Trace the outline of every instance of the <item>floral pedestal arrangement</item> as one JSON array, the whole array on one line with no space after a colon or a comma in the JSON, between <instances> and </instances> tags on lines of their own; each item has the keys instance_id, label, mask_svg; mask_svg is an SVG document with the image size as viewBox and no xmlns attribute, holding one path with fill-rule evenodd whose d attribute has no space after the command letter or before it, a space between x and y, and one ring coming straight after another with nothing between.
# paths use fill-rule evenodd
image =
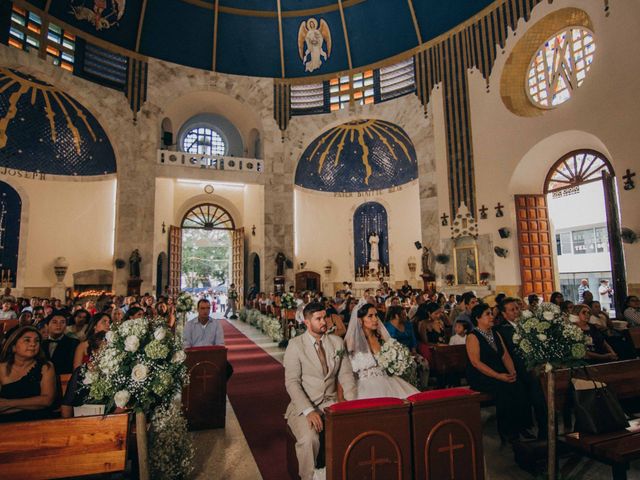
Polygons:
<instances>
[{"instance_id":1,"label":"floral pedestal arrangement","mask_svg":"<svg viewBox=\"0 0 640 480\"><path fill-rule=\"evenodd\" d=\"M135 411L140 471L140 478L144 480L178 478L186 477L192 469L193 450L186 429L186 420L182 417L180 401L182 388L188 382L185 362L186 357L180 337L170 331L163 319L140 318L126 321L113 327L106 335L106 344L84 369L82 382L88 389L88 397L92 402L105 404L107 413L116 407ZM150 449L147 448L147 423L151 420ZM153 453L149 463L148 451Z\"/></svg>"},{"instance_id":2,"label":"floral pedestal arrangement","mask_svg":"<svg viewBox=\"0 0 640 480\"><path fill-rule=\"evenodd\" d=\"M529 311L524 311L519 319L513 340L526 363L527 368L545 372L547 379L548 417L548 480L554 480L556 473L556 436L555 413L555 368L584 365L584 360L588 338L580 328L563 320L559 307L550 303L542 303L536 310L535 314Z\"/></svg>"}]
</instances>

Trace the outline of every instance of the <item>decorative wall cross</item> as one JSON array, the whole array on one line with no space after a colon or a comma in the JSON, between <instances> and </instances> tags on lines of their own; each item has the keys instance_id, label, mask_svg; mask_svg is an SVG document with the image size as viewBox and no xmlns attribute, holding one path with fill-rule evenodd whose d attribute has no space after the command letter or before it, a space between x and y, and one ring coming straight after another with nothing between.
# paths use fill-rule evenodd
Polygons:
<instances>
[{"instance_id":1,"label":"decorative wall cross","mask_svg":"<svg viewBox=\"0 0 640 480\"><path fill-rule=\"evenodd\" d=\"M208 382L206 381L209 379L213 379L215 375L210 374L209 376L205 370L201 375L197 376L195 376L196 379L204 381L203 382L204 387L202 391L202 392L206 394Z\"/></svg>"},{"instance_id":2,"label":"decorative wall cross","mask_svg":"<svg viewBox=\"0 0 640 480\"><path fill-rule=\"evenodd\" d=\"M488 208L483 204L481 208L479 209L480 213L480 219L487 219L487 214Z\"/></svg>"},{"instance_id":3,"label":"decorative wall cross","mask_svg":"<svg viewBox=\"0 0 640 480\"><path fill-rule=\"evenodd\" d=\"M504 213L502 209L504 208L504 204L503 206L499 201L495 208L496 212L496 217L503 217L504 215Z\"/></svg>"},{"instance_id":4,"label":"decorative wall cross","mask_svg":"<svg viewBox=\"0 0 640 480\"><path fill-rule=\"evenodd\" d=\"M624 183L624 190L631 190L635 188L635 182L633 181L633 177L635 177L636 173L631 171L630 169L627 169L625 175L623 175Z\"/></svg>"},{"instance_id":5,"label":"decorative wall cross","mask_svg":"<svg viewBox=\"0 0 640 480\"><path fill-rule=\"evenodd\" d=\"M452 434L449 432L449 443L447 447L438 448L438 453L447 453L447 451L449 455L450 467L450 478L455 480L455 471L454 456L455 450L461 449L465 448L464 444L453 444Z\"/></svg>"},{"instance_id":6,"label":"decorative wall cross","mask_svg":"<svg viewBox=\"0 0 640 480\"><path fill-rule=\"evenodd\" d=\"M448 220L449 216L445 213L444 212L441 218L441 225L443 226L447 226L448 224Z\"/></svg>"},{"instance_id":7,"label":"decorative wall cross","mask_svg":"<svg viewBox=\"0 0 640 480\"><path fill-rule=\"evenodd\" d=\"M376 480L377 476L376 475L377 466L380 465L390 464L394 463L388 458L383 458L377 459L375 453L375 446L371 446L370 455L371 455L369 460L360 462L359 461L358 466L370 466L371 472L371 479Z\"/></svg>"}]
</instances>

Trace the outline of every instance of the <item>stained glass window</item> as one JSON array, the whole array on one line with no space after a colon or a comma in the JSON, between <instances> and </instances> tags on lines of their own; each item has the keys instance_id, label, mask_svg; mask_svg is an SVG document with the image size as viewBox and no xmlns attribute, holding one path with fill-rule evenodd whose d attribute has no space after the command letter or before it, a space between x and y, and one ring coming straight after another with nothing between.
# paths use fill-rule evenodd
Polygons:
<instances>
[{"instance_id":1,"label":"stained glass window","mask_svg":"<svg viewBox=\"0 0 640 480\"><path fill-rule=\"evenodd\" d=\"M226 153L226 143L220 134L211 128L205 127L198 127L190 130L185 136L183 142L183 150L188 153L193 153L214 156L224 156Z\"/></svg>"},{"instance_id":2,"label":"stained glass window","mask_svg":"<svg viewBox=\"0 0 640 480\"><path fill-rule=\"evenodd\" d=\"M536 106L547 109L553 108L569 100L573 92L582 85L593 61L596 45L594 40L593 33L583 27L570 27L561 31L550 38L543 44L534 56L530 64L525 87L530 99Z\"/></svg>"},{"instance_id":3,"label":"stained glass window","mask_svg":"<svg viewBox=\"0 0 640 480\"><path fill-rule=\"evenodd\" d=\"M212 204L202 204L196 206L186 213L183 219L181 227L184 229L198 229L213 230L218 229L231 230L235 229L233 220L228 212L220 206Z\"/></svg>"},{"instance_id":4,"label":"stained glass window","mask_svg":"<svg viewBox=\"0 0 640 480\"><path fill-rule=\"evenodd\" d=\"M73 73L75 47L75 35L65 31L59 26L53 23L49 23L45 27L40 16L17 5L13 5L11 15L8 44L13 47L28 51L32 48L39 50L44 47L47 57L52 58L53 64ZM46 27L46 35L42 30Z\"/></svg>"},{"instance_id":5,"label":"stained glass window","mask_svg":"<svg viewBox=\"0 0 640 480\"><path fill-rule=\"evenodd\" d=\"M599 152L592 150L581 150L568 153L556 162L549 172L545 182L545 193L550 193L563 191L566 189L572 189L582 184L601 180L603 171L613 172L611 166L607 159L602 156Z\"/></svg>"}]
</instances>

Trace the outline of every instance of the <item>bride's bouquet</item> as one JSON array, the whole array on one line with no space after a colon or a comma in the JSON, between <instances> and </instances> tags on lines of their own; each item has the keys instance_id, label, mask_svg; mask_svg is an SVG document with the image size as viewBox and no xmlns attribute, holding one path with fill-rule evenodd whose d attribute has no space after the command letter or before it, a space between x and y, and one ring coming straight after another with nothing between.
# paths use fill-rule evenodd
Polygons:
<instances>
[{"instance_id":1,"label":"bride's bouquet","mask_svg":"<svg viewBox=\"0 0 640 480\"><path fill-rule=\"evenodd\" d=\"M388 376L403 376L413 368L415 364L412 356L409 350L395 339L390 339L385 341L376 357L379 366Z\"/></svg>"}]
</instances>

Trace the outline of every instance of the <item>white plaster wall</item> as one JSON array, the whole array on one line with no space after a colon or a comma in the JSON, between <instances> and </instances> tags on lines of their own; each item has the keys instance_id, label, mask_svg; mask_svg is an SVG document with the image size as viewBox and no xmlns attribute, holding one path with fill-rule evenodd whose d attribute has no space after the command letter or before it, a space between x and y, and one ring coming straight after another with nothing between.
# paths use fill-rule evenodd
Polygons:
<instances>
[{"instance_id":1,"label":"white plaster wall","mask_svg":"<svg viewBox=\"0 0 640 480\"><path fill-rule=\"evenodd\" d=\"M610 16L606 18L601 0L557 0L551 5L542 1L534 10L531 20L526 24L521 20L515 36L510 32L504 54L498 56L490 81L490 91L486 91L485 81L477 71L469 76L477 194L477 204L489 206L489 219L479 222L480 233L491 233L496 244L509 249L510 257L496 262L496 283L502 285L520 285L513 194L542 193L545 176L554 162L567 152L580 148L592 148L605 154L611 161L621 187L620 177L627 168L638 170L637 152L640 147L637 127L640 98L637 91L637 79L640 74L640 64L628 60L637 57L636 46L640 41L640 31L637 27L637 20L640 16L640 4L636 2L612 2ZM585 10L593 22L597 48L593 65L583 85L569 102L538 117L524 118L511 113L504 105L500 96L500 76L511 50L527 29L552 11L567 7L577 7ZM640 215L637 206L640 196L640 188L630 191L620 190L622 224L640 231ZM640 280L640 246L625 245L628 282L637 284ZM508 240L498 239L497 228L508 226L515 234ZM496 219L494 206L499 202L507 206L504 217ZM434 112L442 107L439 99L434 95ZM439 188L440 201L445 200L448 190ZM436 129L436 145L442 145L443 140ZM442 124L443 115L437 114L435 124ZM436 167L441 173L443 164L441 160ZM438 176L440 184L445 179L443 174ZM438 158L443 154L440 146Z\"/></svg>"},{"instance_id":2,"label":"white plaster wall","mask_svg":"<svg viewBox=\"0 0 640 480\"><path fill-rule=\"evenodd\" d=\"M264 246L265 240L264 217L264 186L260 185L245 185L244 190L244 207L245 247L246 257L245 255L246 275L248 276L249 269L253 268L248 262L250 253L254 252L258 254L260 259L260 285L265 286L265 263ZM252 234L252 226L255 226L255 235Z\"/></svg>"},{"instance_id":3,"label":"white plaster wall","mask_svg":"<svg viewBox=\"0 0 640 480\"><path fill-rule=\"evenodd\" d=\"M3 176L0 179L15 188L21 196L22 205L18 284L16 289L19 295L25 288L49 288L57 281L53 272L53 260L61 255L69 261L69 268L64 281L70 287L73 282L73 273L93 269L113 270L114 228L114 221L116 213L115 196L117 181L112 177L102 181L68 181L46 180L42 181Z\"/></svg>"},{"instance_id":4,"label":"white plaster wall","mask_svg":"<svg viewBox=\"0 0 640 480\"><path fill-rule=\"evenodd\" d=\"M387 192L378 195L353 193L351 197L340 197L325 193L316 192L296 187L294 191L295 205L294 211L295 227L294 231L296 248L295 266L302 262L307 262L305 269L320 273L324 282L339 282L354 279L353 229L353 215L357 207L367 202L373 201L381 203L387 209L388 223L390 268L392 281L400 281L411 278L407 263L410 256L415 257L419 268L420 256L413 243L421 238L419 189L417 180L401 187L401 191ZM333 268L329 278L324 273L324 267L329 259ZM412 284L417 285L415 279Z\"/></svg>"}]
</instances>

